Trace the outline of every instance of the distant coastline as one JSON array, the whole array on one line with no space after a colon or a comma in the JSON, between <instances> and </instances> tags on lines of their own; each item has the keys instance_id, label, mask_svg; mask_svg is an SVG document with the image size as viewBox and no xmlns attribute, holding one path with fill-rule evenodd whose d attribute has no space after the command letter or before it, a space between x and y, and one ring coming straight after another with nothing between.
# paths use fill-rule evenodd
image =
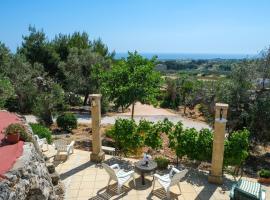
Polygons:
<instances>
[{"instance_id":1,"label":"distant coastline","mask_svg":"<svg viewBox=\"0 0 270 200\"><path fill-rule=\"evenodd\" d=\"M251 59L257 57L257 55L255 54L210 54L190 53L138 53L141 55L147 58L151 58L156 55L157 57L158 55L158 60L196 60L201 59L205 60L218 59ZM127 57L128 53L116 53L115 57L118 59Z\"/></svg>"}]
</instances>

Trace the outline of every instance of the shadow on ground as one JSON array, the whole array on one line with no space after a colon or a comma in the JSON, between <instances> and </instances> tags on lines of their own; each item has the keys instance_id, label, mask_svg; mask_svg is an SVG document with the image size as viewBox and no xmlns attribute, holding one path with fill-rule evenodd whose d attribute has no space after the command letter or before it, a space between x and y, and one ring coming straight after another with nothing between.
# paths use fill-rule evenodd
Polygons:
<instances>
[{"instance_id":1,"label":"shadow on ground","mask_svg":"<svg viewBox=\"0 0 270 200\"><path fill-rule=\"evenodd\" d=\"M113 198L115 200L121 199L128 194L129 190L130 192L132 188L126 187L127 186L122 186L120 194L117 194L117 185L115 182L115 184L108 186L110 187L105 187L101 189L97 192L97 195L89 199L90 200L107 200Z\"/></svg>"}]
</instances>

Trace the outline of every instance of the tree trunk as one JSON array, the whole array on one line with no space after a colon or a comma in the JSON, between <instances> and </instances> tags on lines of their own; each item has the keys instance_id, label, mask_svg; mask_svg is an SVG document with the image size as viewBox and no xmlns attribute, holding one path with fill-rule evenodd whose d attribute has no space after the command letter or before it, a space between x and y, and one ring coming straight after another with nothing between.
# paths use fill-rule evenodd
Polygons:
<instances>
[{"instance_id":1,"label":"tree trunk","mask_svg":"<svg viewBox=\"0 0 270 200\"><path fill-rule=\"evenodd\" d=\"M184 109L184 116L186 113L186 95L183 95L183 99Z\"/></svg>"},{"instance_id":2,"label":"tree trunk","mask_svg":"<svg viewBox=\"0 0 270 200\"><path fill-rule=\"evenodd\" d=\"M133 102L132 105L132 110L131 119L135 118L134 117L134 112L135 102Z\"/></svg>"},{"instance_id":3,"label":"tree trunk","mask_svg":"<svg viewBox=\"0 0 270 200\"><path fill-rule=\"evenodd\" d=\"M86 93L84 97L84 100L83 105L86 106L89 94L90 93Z\"/></svg>"}]
</instances>

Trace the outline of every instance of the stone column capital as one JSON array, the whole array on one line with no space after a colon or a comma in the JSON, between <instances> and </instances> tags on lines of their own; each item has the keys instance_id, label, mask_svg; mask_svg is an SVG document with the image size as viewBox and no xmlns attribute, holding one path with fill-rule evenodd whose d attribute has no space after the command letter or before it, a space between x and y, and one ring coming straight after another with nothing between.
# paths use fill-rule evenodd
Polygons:
<instances>
[{"instance_id":1,"label":"stone column capital","mask_svg":"<svg viewBox=\"0 0 270 200\"><path fill-rule=\"evenodd\" d=\"M90 94L89 97L91 99L101 99L102 95L100 94Z\"/></svg>"}]
</instances>

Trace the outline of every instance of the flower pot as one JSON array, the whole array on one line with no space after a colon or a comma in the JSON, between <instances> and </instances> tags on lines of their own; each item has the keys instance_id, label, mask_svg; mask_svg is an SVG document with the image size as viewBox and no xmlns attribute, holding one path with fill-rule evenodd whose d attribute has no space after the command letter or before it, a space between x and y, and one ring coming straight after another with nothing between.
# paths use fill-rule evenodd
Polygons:
<instances>
[{"instance_id":1,"label":"flower pot","mask_svg":"<svg viewBox=\"0 0 270 200\"><path fill-rule=\"evenodd\" d=\"M10 143L14 144L18 142L19 141L20 135L18 134L10 134L6 136L6 140Z\"/></svg>"},{"instance_id":2,"label":"flower pot","mask_svg":"<svg viewBox=\"0 0 270 200\"><path fill-rule=\"evenodd\" d=\"M258 180L259 183L266 184L270 184L270 178L266 178L260 177Z\"/></svg>"}]
</instances>

